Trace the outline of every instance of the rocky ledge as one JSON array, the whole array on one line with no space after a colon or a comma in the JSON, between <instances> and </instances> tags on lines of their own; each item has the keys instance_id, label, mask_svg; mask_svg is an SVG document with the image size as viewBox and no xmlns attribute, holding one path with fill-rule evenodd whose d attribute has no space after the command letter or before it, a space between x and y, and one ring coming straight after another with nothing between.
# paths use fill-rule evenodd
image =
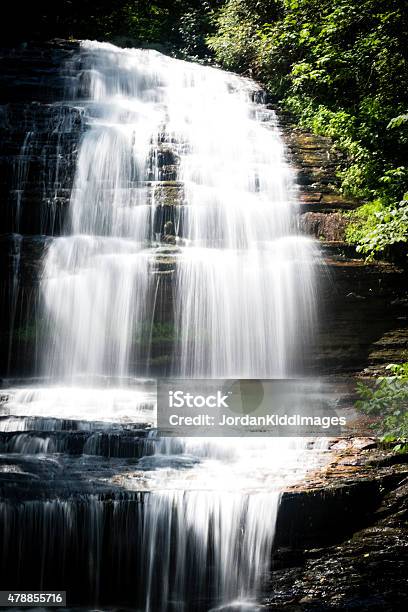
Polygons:
<instances>
[{"instance_id":1,"label":"rocky ledge","mask_svg":"<svg viewBox=\"0 0 408 612\"><path fill-rule=\"evenodd\" d=\"M278 113L280 126L286 146L288 158L297 172L297 180L299 192L299 223L304 232L325 241L345 241L345 230L349 221L342 213L351 211L358 206L359 202L343 196L339 191L340 183L337 172L346 161L343 154L335 148L331 139L311 133L298 127L291 116L283 111Z\"/></svg>"},{"instance_id":2,"label":"rocky ledge","mask_svg":"<svg viewBox=\"0 0 408 612\"><path fill-rule=\"evenodd\" d=\"M402 609L408 595L407 575L408 567L408 454L398 455L377 449L371 440L350 439L332 442L333 459L325 468L312 475L304 485L284 492L278 518L273 567L263 602L265 610L279 610L291 612L312 612L346 610L396 612Z\"/></svg>"},{"instance_id":3,"label":"rocky ledge","mask_svg":"<svg viewBox=\"0 0 408 612\"><path fill-rule=\"evenodd\" d=\"M366 262L356 251L354 247L345 242L345 231L350 221L346 214L362 203L343 196L339 191L340 183L337 172L347 163L344 155L335 148L331 139L308 132L300 128L289 114L279 111L278 115L280 127L286 147L288 159L297 172L299 208L298 223L302 232L319 240L323 264L318 270L319 302L320 308L316 342L309 368L317 373L356 374L373 375L383 371L388 363L401 361L401 357L408 348L408 300L406 270L386 262Z\"/></svg>"}]
</instances>

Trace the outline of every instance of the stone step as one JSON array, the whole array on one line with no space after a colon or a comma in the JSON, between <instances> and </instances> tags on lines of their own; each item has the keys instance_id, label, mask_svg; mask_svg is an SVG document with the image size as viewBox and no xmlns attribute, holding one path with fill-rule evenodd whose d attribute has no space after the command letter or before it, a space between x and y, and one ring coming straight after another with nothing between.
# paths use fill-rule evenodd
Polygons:
<instances>
[{"instance_id":1,"label":"stone step","mask_svg":"<svg viewBox=\"0 0 408 612\"><path fill-rule=\"evenodd\" d=\"M121 488L115 484L115 477L130 471L135 471L138 462L137 458L109 458L85 455L76 456L58 455L44 455L0 454L0 498L5 499L12 505L14 501L43 501L55 499L67 500L73 497L83 501L89 496L98 496L102 499L111 499L121 493Z\"/></svg>"},{"instance_id":2,"label":"stone step","mask_svg":"<svg viewBox=\"0 0 408 612\"><path fill-rule=\"evenodd\" d=\"M350 222L346 217L338 212L329 213L315 212L307 212L299 216L300 227L303 232L307 234L315 237L321 240L334 241L344 241L346 229Z\"/></svg>"},{"instance_id":3,"label":"stone step","mask_svg":"<svg viewBox=\"0 0 408 612\"><path fill-rule=\"evenodd\" d=\"M156 447L155 440L147 438L146 431L127 432L126 430L114 432L106 431L33 431L22 432L0 432L0 454L49 454L62 453L70 455L98 455L106 457L125 458L137 458L154 454Z\"/></svg>"},{"instance_id":4,"label":"stone step","mask_svg":"<svg viewBox=\"0 0 408 612\"><path fill-rule=\"evenodd\" d=\"M143 425L136 423L117 424L109 421L96 421L72 419L57 417L25 416L4 415L0 415L0 432L13 435L19 433L24 432L28 433L32 432L48 434L55 433L67 434L78 433L83 433L89 435L96 433L112 434L116 435L133 436L137 438L146 438L149 434L149 430Z\"/></svg>"}]
</instances>

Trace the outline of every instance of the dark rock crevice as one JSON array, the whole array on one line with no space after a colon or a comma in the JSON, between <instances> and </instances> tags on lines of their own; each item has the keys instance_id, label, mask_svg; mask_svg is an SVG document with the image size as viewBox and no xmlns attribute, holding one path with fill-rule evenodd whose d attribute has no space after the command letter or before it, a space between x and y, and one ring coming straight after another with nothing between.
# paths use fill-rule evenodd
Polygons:
<instances>
[{"instance_id":1,"label":"dark rock crevice","mask_svg":"<svg viewBox=\"0 0 408 612\"><path fill-rule=\"evenodd\" d=\"M408 457L372 451L354 452L349 449L338 456L322 473L314 475L308 485L284 493L278 517L272 572L267 587L268 594L264 599L265 609L295 612L346 610L397 612L408 595L406 576L408 565L408 539L407 535L408 501ZM392 457L392 467L386 465Z\"/></svg>"}]
</instances>

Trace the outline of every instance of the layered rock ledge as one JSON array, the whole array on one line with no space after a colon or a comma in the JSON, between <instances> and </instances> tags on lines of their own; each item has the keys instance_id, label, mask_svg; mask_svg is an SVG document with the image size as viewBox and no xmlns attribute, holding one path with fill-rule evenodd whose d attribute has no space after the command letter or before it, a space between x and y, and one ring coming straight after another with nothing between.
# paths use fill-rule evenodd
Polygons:
<instances>
[{"instance_id":1,"label":"layered rock ledge","mask_svg":"<svg viewBox=\"0 0 408 612\"><path fill-rule=\"evenodd\" d=\"M356 251L354 247L345 242L345 230L350 221L344 214L356 208L360 202L344 197L340 192L339 170L346 161L343 154L335 148L331 139L308 132L297 125L289 114L278 111L279 123L286 146L288 160L292 163L297 172L299 207L298 222L302 232L319 240L324 264L318 272L318 281L320 309L313 363L309 364L310 369L322 373L357 375L371 375L382 373L388 363L401 361L401 357L408 350L408 310L407 271L387 262L377 262L367 263Z\"/></svg>"},{"instance_id":2,"label":"layered rock ledge","mask_svg":"<svg viewBox=\"0 0 408 612\"><path fill-rule=\"evenodd\" d=\"M359 449L358 438L332 443L333 459L325 468L310 476L307 483L284 492L278 516L273 568L263 602L266 610L279 610L293 612L311 612L334 610L345 610L399 612L408 595L406 578L408 569L408 455L399 455L371 448L373 441L364 440Z\"/></svg>"}]
</instances>

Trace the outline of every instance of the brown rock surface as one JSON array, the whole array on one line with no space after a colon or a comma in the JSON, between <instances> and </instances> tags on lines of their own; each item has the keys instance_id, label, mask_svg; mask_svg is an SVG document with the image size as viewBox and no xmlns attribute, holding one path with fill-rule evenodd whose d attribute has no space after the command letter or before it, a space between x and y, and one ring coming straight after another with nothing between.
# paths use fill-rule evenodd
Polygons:
<instances>
[{"instance_id":1,"label":"brown rock surface","mask_svg":"<svg viewBox=\"0 0 408 612\"><path fill-rule=\"evenodd\" d=\"M408 596L407 576L408 570L408 455L397 455L380 451L355 450L361 441L351 440L348 446L335 456L328 467L313 475L307 485L284 493L278 522L272 573L265 587L264 609L297 612L344 610L395 612L402 610L401 604ZM331 445L333 450L340 445L338 441ZM286 535L281 533L286 520ZM346 458L351 465L343 465ZM282 518L284 512L289 517ZM318 538L314 536L317 528Z\"/></svg>"}]
</instances>

